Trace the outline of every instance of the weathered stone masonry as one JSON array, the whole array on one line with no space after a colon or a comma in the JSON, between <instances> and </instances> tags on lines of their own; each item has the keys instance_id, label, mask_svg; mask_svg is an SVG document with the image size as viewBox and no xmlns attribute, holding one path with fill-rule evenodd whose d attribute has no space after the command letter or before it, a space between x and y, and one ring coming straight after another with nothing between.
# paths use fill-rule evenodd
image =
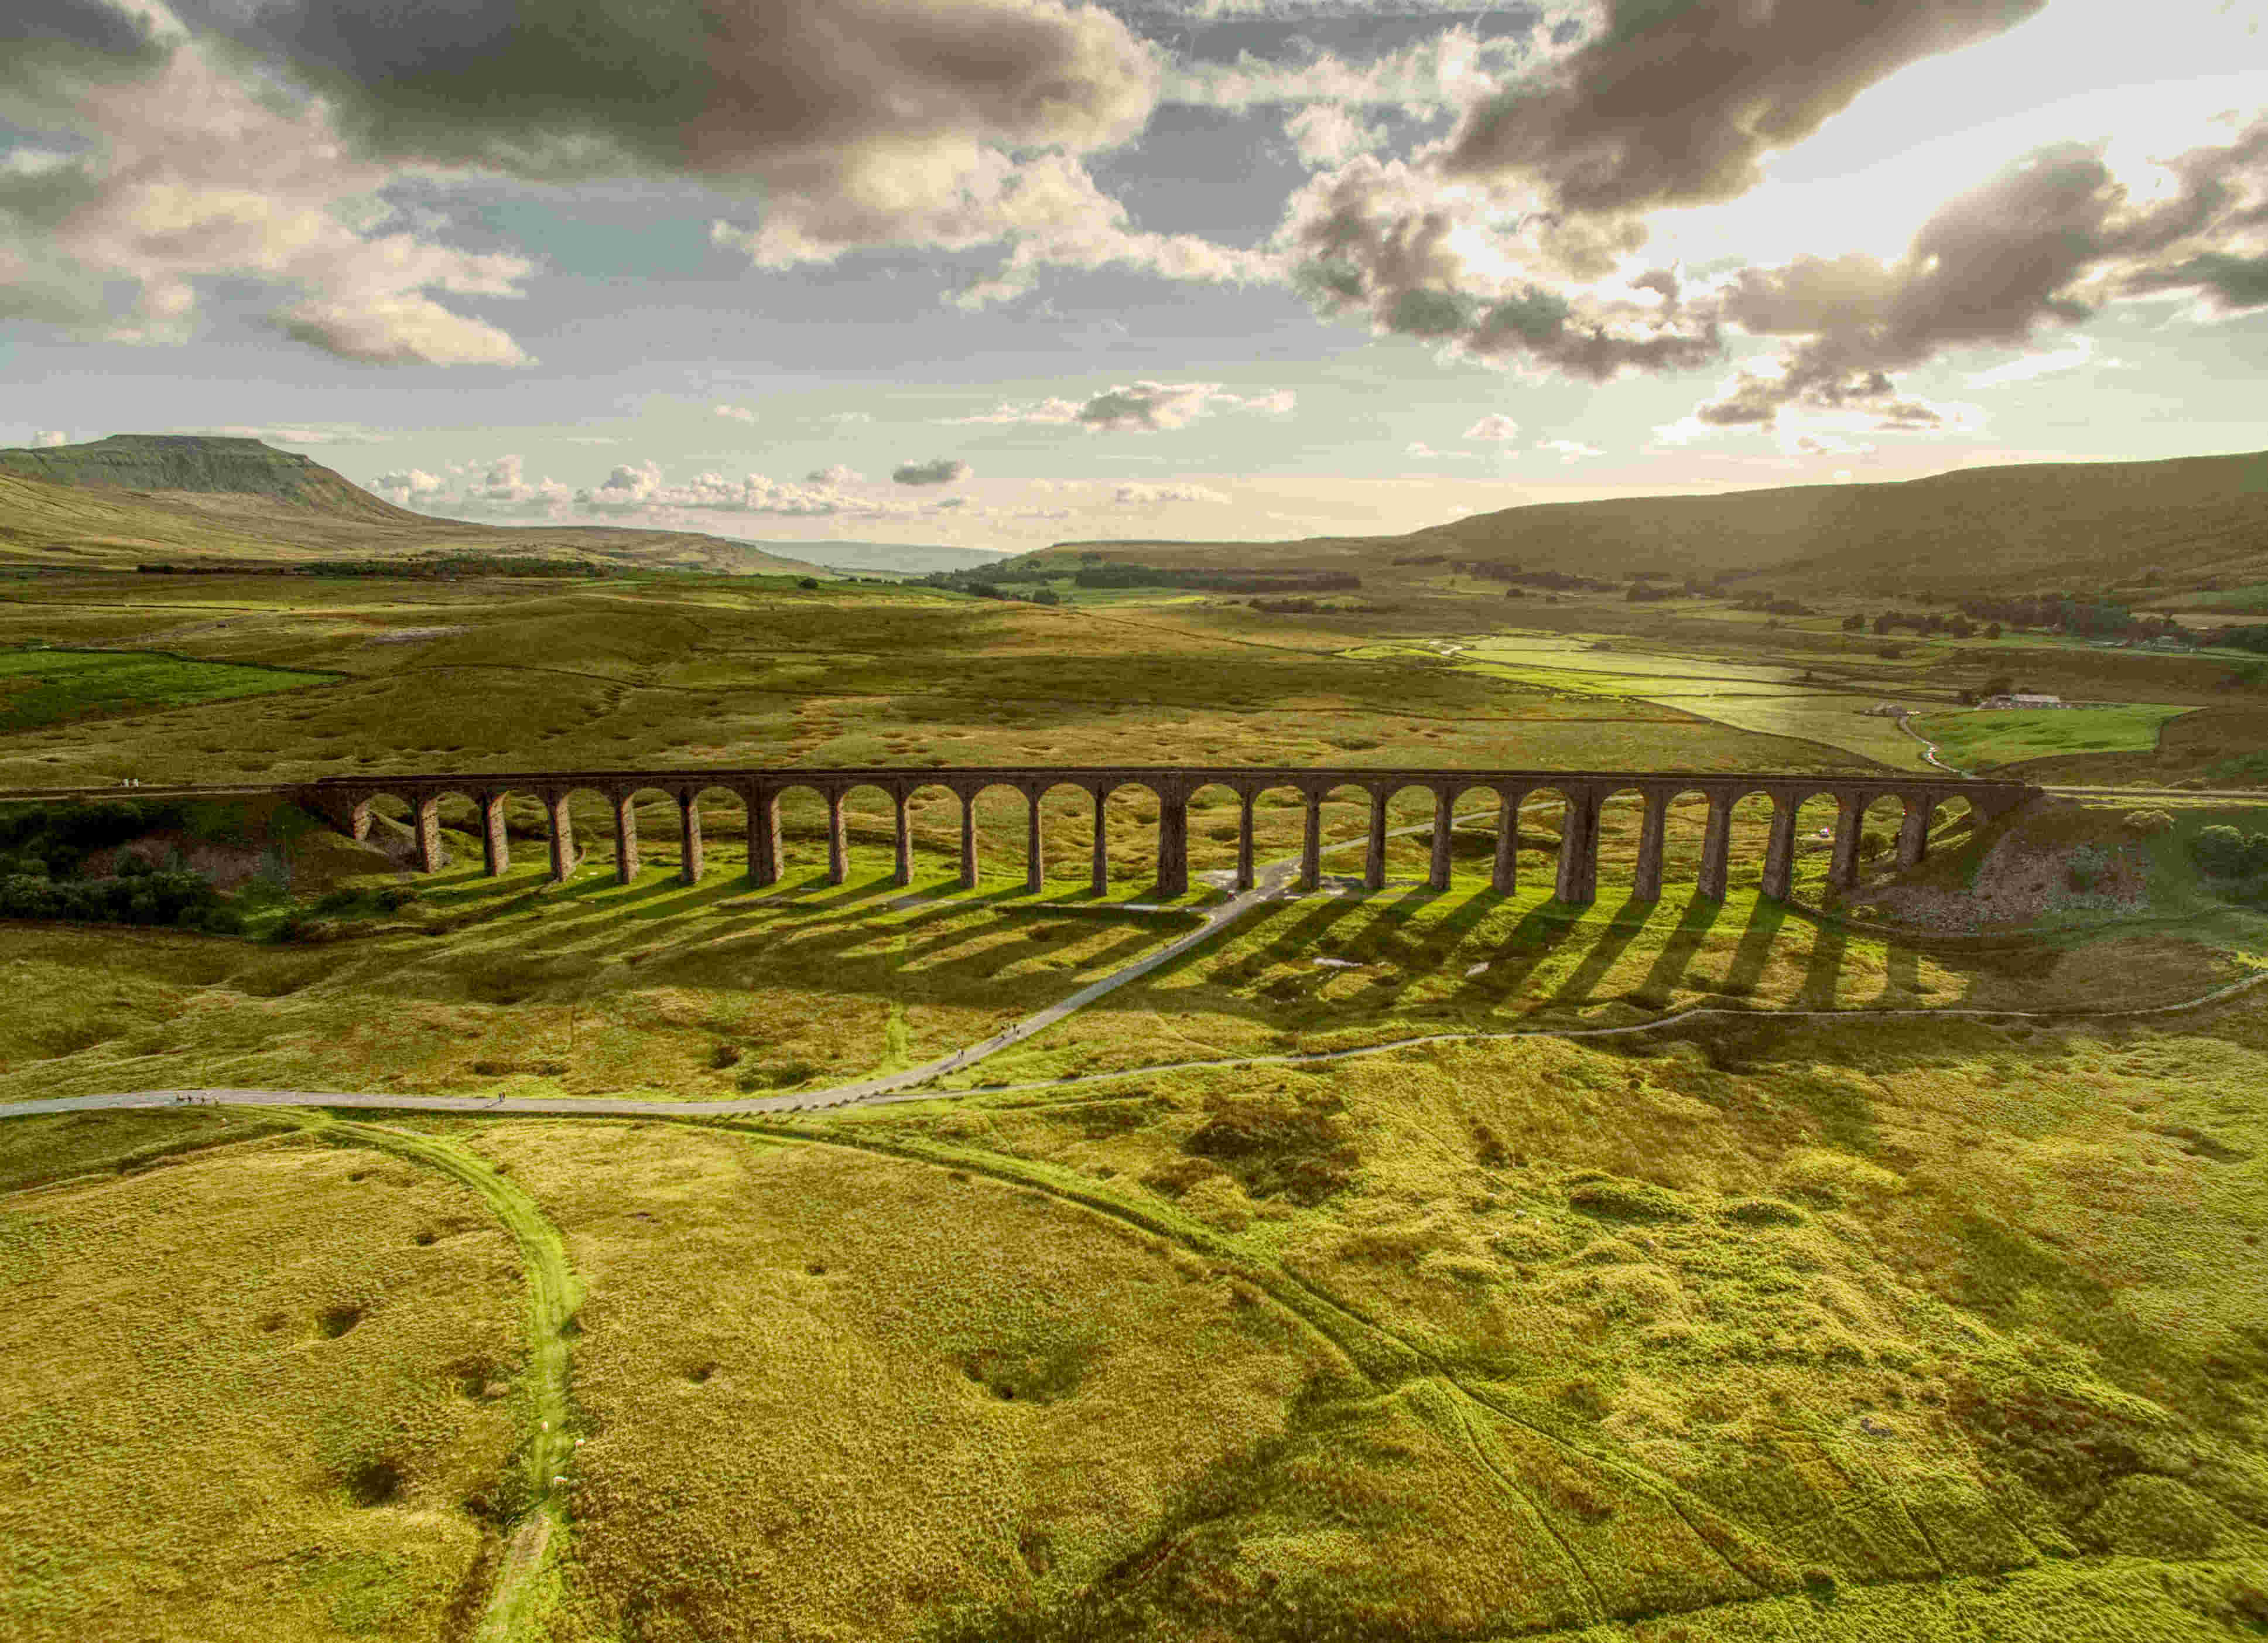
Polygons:
<instances>
[{"instance_id":1,"label":"weathered stone masonry","mask_svg":"<svg viewBox=\"0 0 2268 1643\"><path fill-rule=\"evenodd\" d=\"M1145 788L1157 799L1158 892L1170 898L1188 889L1188 809L1195 792L1219 785L1239 799L1236 888L1250 888L1255 880L1254 808L1261 794L1286 790L1300 795L1307 815L1299 884L1313 890L1321 879L1322 807L1328 794L1351 786L1369 797L1369 831L1363 882L1373 889L1384 885L1388 801L1411 787L1432 793L1434 816L1429 884L1447 889L1451 868L1450 823L1458 800L1481 791L1500 799L1491 883L1499 894L1516 889L1521 804L1541 793L1565 800L1555 888L1561 901L1584 904L1597 895L1599 814L1611 796L1631 792L1643 807L1632 896L1643 902L1661 897L1667 812L1675 799L1697 793L1709 803L1697 890L1721 901L1728 880L1732 811L1744 798L1763 793L1773 807L1763 877L1764 894L1785 900L1793 880L1797 812L1808 799L1825 794L1837 802L1829 880L1839 888L1857 880L1864 813L1875 799L1896 799L1903 808L1895 859L1907 867L1923 859L1932 813L1947 799L1964 799L1986 820L2039 793L2025 784L1881 776L1829 777L1719 773L1167 767L1129 766L527 772L325 778L289 791L357 839L367 836L372 799L391 795L408 804L422 870L442 866L438 801L452 794L468 798L479 813L487 873L502 874L510 860L502 807L512 793L535 796L549 811L551 874L564 880L578 862L568 800L578 792L593 792L610 802L616 836L616 873L625 882L637 872L641 855L634 802L648 792L672 797L679 807L681 877L696 883L703 872L700 804L712 792L738 797L748 819L748 878L762 885L777 881L784 869L778 805L785 792L809 791L827 805L828 878L839 883L848 875L843 801L853 790L871 786L891 800L897 884L912 881L910 798L925 789L943 789L961 799L961 881L976 886L979 869L974 803L995 786L1020 792L1027 801L1026 887L1035 894L1044 887L1042 799L1060 785L1091 794L1094 818L1091 893L1107 893L1108 799L1125 786Z\"/></svg>"}]
</instances>

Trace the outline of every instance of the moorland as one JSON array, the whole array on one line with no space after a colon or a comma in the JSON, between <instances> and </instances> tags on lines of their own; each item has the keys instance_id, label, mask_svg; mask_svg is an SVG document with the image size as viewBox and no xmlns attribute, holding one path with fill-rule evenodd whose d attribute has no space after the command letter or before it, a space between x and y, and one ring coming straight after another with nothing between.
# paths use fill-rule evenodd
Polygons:
<instances>
[{"instance_id":1,"label":"moorland","mask_svg":"<svg viewBox=\"0 0 2268 1643\"><path fill-rule=\"evenodd\" d=\"M778 1639L2192 1639L2268 1628L2268 666L2242 631L2268 555L2239 532L2203 555L1959 587L1915 563L1896 591L1724 566L1557 562L1531 540L1336 546L1088 544L890 586L637 562L635 542L371 542L334 509L320 553L184 545L172 575L151 548L29 556L0 580L0 1632L26 1638ZM714 807L708 876L681 883L657 802L642 871L618 883L602 808L577 817L585 861L553 883L535 805L512 810L513 866L490 879L467 807L444 810L445 869L416 875L398 806L359 844L273 798L176 791L416 769L1130 762L1994 773L2070 791L1989 827L1951 806L1916 870L1872 849L1858 886L1830 891L1813 811L1791 901L1761 896L1763 807L1740 812L1727 898L1694 896L1699 809L1672 811L1665 898L1629 895L1635 814L1610 806L1595 903L1551 896L1552 806L1526 813L1521 890L1491 893L1492 807L1459 815L1447 890L1427 888L1431 808L1396 809L1383 890L1355 873L1366 814L1351 791L1326 807L1326 883L1269 899L1072 1015L888 1101L834 1106L830 1091L950 1055L1182 939L1226 905L1236 812L1225 792L1192 810L1189 894L1156 896L1141 794L1114 800L1111 894L1089 896L1085 801L1049 799L1047 887L1025 893L1021 800L980 800L984 880L960 888L957 804L917 811L914 884L894 884L887 807L853 799L847 878L827 877L821 810L789 802L782 881L748 882L743 818ZM26 477L55 511L143 508L122 489ZM1300 810L1259 811L1263 861L1296 853ZM332 505L207 492L207 517ZM2089 705L1988 710L1994 686ZM111 1109L38 1104L177 1090Z\"/></svg>"}]
</instances>

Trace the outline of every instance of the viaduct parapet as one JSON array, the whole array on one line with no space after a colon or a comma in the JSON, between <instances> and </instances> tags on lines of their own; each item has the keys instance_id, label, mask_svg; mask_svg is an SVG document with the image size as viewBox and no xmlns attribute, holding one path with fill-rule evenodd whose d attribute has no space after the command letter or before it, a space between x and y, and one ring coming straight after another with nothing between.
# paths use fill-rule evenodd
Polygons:
<instances>
[{"instance_id":1,"label":"viaduct parapet","mask_svg":"<svg viewBox=\"0 0 2268 1643\"><path fill-rule=\"evenodd\" d=\"M1108 800L1124 787L1145 788L1155 799L1159 893L1176 897L1189 888L1189 803L1200 790L1221 787L1240 803L1235 881L1240 891L1255 883L1255 805L1263 794L1284 790L1297 794L1307 810L1299 884L1311 890L1320 882L1323 802L1349 787L1366 794L1370 810L1365 883L1383 886L1389 801L1413 787L1431 794L1434 805L1429 884L1447 888L1454 807L1469 793L1489 792L1499 799L1491 883L1499 894L1516 890L1521 805L1539 794L1565 800L1555 889L1562 902L1584 904L1596 898L1600 810L1611 798L1631 792L1642 807L1633 897L1645 902L1661 897L1667 814L1673 801L1697 794L1709 805L1697 888L1706 898L1726 895L1734 807L1753 794L1769 798L1772 813L1761 882L1764 895L1786 900L1793 882L1799 808L1822 794L1837 801L1829 880L1839 888L1857 880L1863 817L1875 800L1896 799L1903 811L1895 858L1904 867L1925 858L1932 814L1948 799L1964 799L1984 822L2041 793L2025 783L1880 776L1394 769L1000 766L988 767L561 771L338 777L280 790L359 840L368 836L373 799L391 795L408 807L422 871L438 871L443 861L438 807L446 796L468 799L478 813L488 873L503 874L510 860L503 807L514 794L534 797L547 807L552 876L564 880L578 863L569 800L578 792L593 792L611 806L618 875L627 881L642 861L635 803L657 793L676 803L681 877L696 883L703 873L702 803L716 792L742 804L748 823L747 877L757 884L776 883L784 871L779 807L784 794L807 791L826 805L828 880L847 877L844 800L856 789L876 789L894 807L896 883L912 881L911 798L938 788L960 799L961 880L974 888L980 871L974 806L981 793L1005 787L1027 800L1027 890L1043 886L1042 799L1059 786L1082 791L1094 803L1093 894L1108 893Z\"/></svg>"}]
</instances>

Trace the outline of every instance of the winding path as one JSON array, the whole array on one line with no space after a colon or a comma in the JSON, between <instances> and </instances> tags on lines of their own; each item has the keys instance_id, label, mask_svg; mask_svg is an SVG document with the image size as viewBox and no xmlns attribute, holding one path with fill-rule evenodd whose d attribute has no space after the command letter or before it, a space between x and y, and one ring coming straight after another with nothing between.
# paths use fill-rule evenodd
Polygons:
<instances>
[{"instance_id":1,"label":"winding path","mask_svg":"<svg viewBox=\"0 0 2268 1643\"><path fill-rule=\"evenodd\" d=\"M932 1099L962 1092L937 1092L922 1087L1020 1043L1098 999L1176 961L1286 889L1298 868L1296 858L1285 858L1261 868L1253 888L1208 910L1197 928L983 1040L921 1065L836 1086L777 1095L706 1101L644 1101L567 1097L447 1096L232 1088L159 1089L0 1103L0 1118L111 1108L148 1108L188 1102L563 1116L747 1116ZM1876 1010L1754 1010L1697 1006L1640 1022L1599 1028L1543 1028L1429 1034L1341 1050L1163 1063L1017 1085L987 1087L988 1092L1045 1090L1165 1072L1331 1061L1441 1042L1491 1042L1534 1037L1586 1038L1636 1035L1712 1016L1757 1019L1909 1019L1924 1016L2058 1020L2135 1018L2202 1007L2268 979L2267 970L2184 1001L2128 1010L2039 1012L1937 1006ZM2071 795L2115 791L2119 796L2157 796L2161 790L2066 790ZM1393 829L1388 837L1427 832L1431 822ZM2259 797L2166 791L2166 797ZM1359 838L1322 846L1325 852L1363 846ZM1470 814L1453 819L1453 827L1476 819ZM1538 799L1525 807L1549 807L1552 800Z\"/></svg>"}]
</instances>

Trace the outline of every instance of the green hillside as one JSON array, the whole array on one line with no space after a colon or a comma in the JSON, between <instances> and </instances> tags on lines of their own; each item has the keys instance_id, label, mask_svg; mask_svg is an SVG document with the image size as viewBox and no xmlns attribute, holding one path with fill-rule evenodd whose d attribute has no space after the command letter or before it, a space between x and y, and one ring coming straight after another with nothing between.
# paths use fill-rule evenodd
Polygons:
<instances>
[{"instance_id":1,"label":"green hillside","mask_svg":"<svg viewBox=\"0 0 2268 1643\"><path fill-rule=\"evenodd\" d=\"M2268 452L2154 461L2021 465L1958 471L1903 483L1811 485L1707 496L1635 497L1525 505L1397 536L1319 538L1280 542L1071 542L1049 552L1098 551L1115 561L1174 567L1223 564L1379 571L1427 557L1511 563L1526 569L1617 578L1642 570L1712 580L1726 576L1794 593L1950 593L2110 586L2155 572L2163 586L2242 586L2268 574Z\"/></svg>"}]
</instances>

